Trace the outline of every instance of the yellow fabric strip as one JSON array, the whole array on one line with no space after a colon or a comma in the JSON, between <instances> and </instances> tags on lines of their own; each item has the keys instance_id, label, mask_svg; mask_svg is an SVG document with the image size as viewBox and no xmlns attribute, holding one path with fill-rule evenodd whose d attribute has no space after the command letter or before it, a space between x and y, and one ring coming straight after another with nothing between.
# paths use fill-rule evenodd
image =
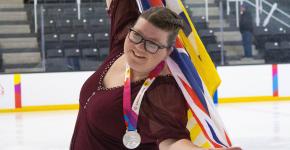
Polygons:
<instances>
[{"instance_id":1,"label":"yellow fabric strip","mask_svg":"<svg viewBox=\"0 0 290 150\"><path fill-rule=\"evenodd\" d=\"M77 104L72 104L68 105L55 105L39 106L25 106L21 108L17 109L0 109L0 113L6 113L19 112L23 112L40 111L47 111L64 110L74 110L79 109L79 105Z\"/></svg>"},{"instance_id":2,"label":"yellow fabric strip","mask_svg":"<svg viewBox=\"0 0 290 150\"><path fill-rule=\"evenodd\" d=\"M214 93L219 85L221 81L214 64L213 63L197 32L186 10L181 1L182 0L178 0L178 3L180 7L184 13L190 25L192 32L188 37L186 36L182 30L179 32L179 36L185 48L189 54L194 65L198 73L202 79L206 86L211 96L213 96Z\"/></svg>"},{"instance_id":3,"label":"yellow fabric strip","mask_svg":"<svg viewBox=\"0 0 290 150\"><path fill-rule=\"evenodd\" d=\"M255 97L242 97L226 98L220 98L218 99L218 103L230 103L247 102L264 102L281 101L290 101L290 97L281 97L265 96L259 96Z\"/></svg>"},{"instance_id":4,"label":"yellow fabric strip","mask_svg":"<svg viewBox=\"0 0 290 150\"><path fill-rule=\"evenodd\" d=\"M198 135L202 133L201 130L201 129L198 124L194 124L196 125L188 131L190 131L190 137L192 141L195 141L197 139Z\"/></svg>"},{"instance_id":5,"label":"yellow fabric strip","mask_svg":"<svg viewBox=\"0 0 290 150\"><path fill-rule=\"evenodd\" d=\"M208 142L206 142L200 147L205 148L211 148L211 144Z\"/></svg>"}]
</instances>

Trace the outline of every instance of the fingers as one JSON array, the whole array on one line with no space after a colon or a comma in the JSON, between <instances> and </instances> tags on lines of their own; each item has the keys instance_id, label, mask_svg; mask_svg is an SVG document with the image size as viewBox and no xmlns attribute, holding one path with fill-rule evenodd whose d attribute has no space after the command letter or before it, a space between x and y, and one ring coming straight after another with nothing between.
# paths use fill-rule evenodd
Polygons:
<instances>
[{"instance_id":1,"label":"fingers","mask_svg":"<svg viewBox=\"0 0 290 150\"><path fill-rule=\"evenodd\" d=\"M226 149L224 150L243 150L239 147L231 147Z\"/></svg>"},{"instance_id":2,"label":"fingers","mask_svg":"<svg viewBox=\"0 0 290 150\"><path fill-rule=\"evenodd\" d=\"M239 147L232 147L228 148L223 148L209 149L210 150L243 150Z\"/></svg>"}]
</instances>

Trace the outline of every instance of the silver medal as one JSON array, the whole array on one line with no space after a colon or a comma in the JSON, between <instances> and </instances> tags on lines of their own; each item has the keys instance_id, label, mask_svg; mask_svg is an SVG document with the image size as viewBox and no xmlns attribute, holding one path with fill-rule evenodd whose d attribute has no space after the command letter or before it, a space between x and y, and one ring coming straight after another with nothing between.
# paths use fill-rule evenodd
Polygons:
<instances>
[{"instance_id":1,"label":"silver medal","mask_svg":"<svg viewBox=\"0 0 290 150\"><path fill-rule=\"evenodd\" d=\"M137 131L127 131L123 137L123 143L126 148L130 149L134 149L138 147L140 145L141 141L141 137Z\"/></svg>"}]
</instances>

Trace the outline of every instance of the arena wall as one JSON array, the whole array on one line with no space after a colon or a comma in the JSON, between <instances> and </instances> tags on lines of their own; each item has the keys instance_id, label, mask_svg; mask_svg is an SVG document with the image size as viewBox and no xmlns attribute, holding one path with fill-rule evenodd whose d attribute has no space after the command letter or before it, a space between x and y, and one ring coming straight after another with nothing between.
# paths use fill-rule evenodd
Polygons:
<instances>
[{"instance_id":1,"label":"arena wall","mask_svg":"<svg viewBox=\"0 0 290 150\"><path fill-rule=\"evenodd\" d=\"M17 74L10 74L0 75L0 112L30 111L37 110L75 109L78 109L78 102L79 92L83 83L93 72L89 71L87 72L72 72L50 73ZM222 80L221 84L217 91L218 103L249 102L265 101L290 100L290 64L281 64L279 65L260 65L238 66L223 66L217 68Z\"/></svg>"}]
</instances>

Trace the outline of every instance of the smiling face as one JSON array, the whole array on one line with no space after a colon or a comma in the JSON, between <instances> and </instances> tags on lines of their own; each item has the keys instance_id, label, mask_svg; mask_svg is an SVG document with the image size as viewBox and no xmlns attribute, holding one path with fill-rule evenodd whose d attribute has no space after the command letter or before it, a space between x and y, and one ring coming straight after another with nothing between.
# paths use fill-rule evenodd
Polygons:
<instances>
[{"instance_id":1,"label":"smiling face","mask_svg":"<svg viewBox=\"0 0 290 150\"><path fill-rule=\"evenodd\" d=\"M124 54L128 64L133 70L134 71L141 73L148 73L156 67L159 63L167 58L170 54L170 49L168 48L164 48L158 49L158 51L154 54L147 52L144 47L144 43L143 40L140 44L136 44L129 39L129 34L128 34L125 41L124 46ZM135 31L143 37L144 39L154 43L160 46L168 46L167 40L168 41L169 32L163 30L155 26L145 19L143 18L139 18L136 23L132 28Z\"/></svg>"}]
</instances>

